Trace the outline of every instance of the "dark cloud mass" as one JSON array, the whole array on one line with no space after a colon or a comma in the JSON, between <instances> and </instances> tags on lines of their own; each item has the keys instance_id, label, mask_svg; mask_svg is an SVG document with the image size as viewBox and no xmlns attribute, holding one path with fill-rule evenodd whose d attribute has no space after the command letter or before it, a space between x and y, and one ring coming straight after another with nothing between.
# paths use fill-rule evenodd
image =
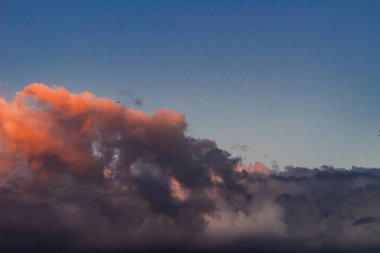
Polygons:
<instances>
[{"instance_id":1,"label":"dark cloud mass","mask_svg":"<svg viewBox=\"0 0 380 253\"><path fill-rule=\"evenodd\" d=\"M182 115L169 110L161 110L152 115L126 108L111 100L97 98L90 93L72 94L62 88L53 88L40 84L32 84L17 94L12 102L0 98L0 252L115 252L138 251L227 252L376 252L380 249L380 169L353 168L348 170L329 167L314 169L290 167L282 171L268 169L260 162L245 168L239 165L239 159L230 157L228 153L218 148L213 141L190 138L185 135L186 123Z\"/></svg>"}]
</instances>

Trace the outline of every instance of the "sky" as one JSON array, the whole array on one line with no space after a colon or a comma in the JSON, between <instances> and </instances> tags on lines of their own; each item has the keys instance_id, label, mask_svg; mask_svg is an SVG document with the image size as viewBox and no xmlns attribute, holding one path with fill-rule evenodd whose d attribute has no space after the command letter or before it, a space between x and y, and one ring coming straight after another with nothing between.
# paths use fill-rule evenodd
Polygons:
<instances>
[{"instance_id":1,"label":"sky","mask_svg":"<svg viewBox=\"0 0 380 253\"><path fill-rule=\"evenodd\" d=\"M371 253L380 251L380 156L380 106L378 102L380 58L380 1L224 1L93 1L0 0L0 204L0 252L122 252L300 252Z\"/></svg>"},{"instance_id":2,"label":"sky","mask_svg":"<svg viewBox=\"0 0 380 253\"><path fill-rule=\"evenodd\" d=\"M377 99L380 89L380 28L380 1L143 1L14 1L0 0L0 81L2 94L11 94L34 82L62 86L73 92L89 91L100 97L108 97L134 108L150 113L162 108L169 108L185 115L188 125L188 134L198 138L212 139L223 149L245 157L245 163L261 160L270 167L273 159L282 167L289 165L316 167L326 164L341 167L361 166L380 167L380 136L380 104ZM127 90L143 102L143 106L134 105L129 97L122 95ZM237 145L248 145L246 152L231 148Z\"/></svg>"}]
</instances>

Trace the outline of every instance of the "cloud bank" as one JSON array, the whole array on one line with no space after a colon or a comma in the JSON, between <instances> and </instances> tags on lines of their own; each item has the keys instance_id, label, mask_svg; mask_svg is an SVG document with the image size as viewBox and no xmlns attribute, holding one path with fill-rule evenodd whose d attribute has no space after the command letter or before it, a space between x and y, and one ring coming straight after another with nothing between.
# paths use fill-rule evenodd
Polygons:
<instances>
[{"instance_id":1,"label":"cloud bank","mask_svg":"<svg viewBox=\"0 0 380 253\"><path fill-rule=\"evenodd\" d=\"M348 170L329 167L314 169L290 167L282 171L268 169L264 164L260 163L246 167L241 166L238 158L231 157L229 153L218 148L214 141L203 139L195 139L185 135L186 123L184 116L170 110L161 110L152 115L126 108L109 99L97 98L92 93L73 94L61 87L51 88L42 84L32 84L16 94L14 101L0 100L0 250L10 252L40 251L53 252L97 252L155 251L160 250L196 252L244 251L249 252L299 252L380 250L380 169L353 168Z\"/></svg>"}]
</instances>

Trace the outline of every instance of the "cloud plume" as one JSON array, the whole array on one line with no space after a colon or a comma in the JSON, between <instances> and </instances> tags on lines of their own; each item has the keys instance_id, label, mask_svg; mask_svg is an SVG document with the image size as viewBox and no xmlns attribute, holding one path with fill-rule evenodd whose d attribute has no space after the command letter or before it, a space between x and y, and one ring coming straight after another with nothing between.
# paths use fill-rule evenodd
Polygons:
<instances>
[{"instance_id":1,"label":"cloud plume","mask_svg":"<svg viewBox=\"0 0 380 253\"><path fill-rule=\"evenodd\" d=\"M161 110L152 115L126 108L109 99L98 98L91 93L73 94L61 87L51 88L42 84L32 84L16 94L13 101L0 98L0 251L36 251L75 252L96 250L101 252L134 250L211 251L284 252L372 250L380 249L380 169L353 168L349 170L326 167L315 169L291 167L281 171L271 170L260 162L245 168L227 152L218 148L215 142L205 139L195 139L185 135L186 123L184 116L170 110Z\"/></svg>"}]
</instances>

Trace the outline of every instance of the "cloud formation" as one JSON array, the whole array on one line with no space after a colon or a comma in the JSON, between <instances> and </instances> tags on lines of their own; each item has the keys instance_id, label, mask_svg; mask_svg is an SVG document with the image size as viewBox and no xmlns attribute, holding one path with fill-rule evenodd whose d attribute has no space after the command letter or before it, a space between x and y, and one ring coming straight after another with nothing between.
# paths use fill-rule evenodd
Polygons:
<instances>
[{"instance_id":1,"label":"cloud formation","mask_svg":"<svg viewBox=\"0 0 380 253\"><path fill-rule=\"evenodd\" d=\"M72 252L97 250L103 252L133 250L147 251L156 250L189 251L238 251L257 252L261 251L304 252L330 250L340 251L380 249L380 203L380 169L353 168L349 170L324 167L317 169L290 167L282 171L270 169L260 162L246 167L241 166L238 158L234 158L220 148L211 140L190 138L185 135L186 123L184 116L170 110L161 110L152 115L126 108L111 100L95 97L92 93L73 94L61 87L51 88L42 84L32 84L16 94L14 101L0 100L0 251L39 251Z\"/></svg>"}]
</instances>

